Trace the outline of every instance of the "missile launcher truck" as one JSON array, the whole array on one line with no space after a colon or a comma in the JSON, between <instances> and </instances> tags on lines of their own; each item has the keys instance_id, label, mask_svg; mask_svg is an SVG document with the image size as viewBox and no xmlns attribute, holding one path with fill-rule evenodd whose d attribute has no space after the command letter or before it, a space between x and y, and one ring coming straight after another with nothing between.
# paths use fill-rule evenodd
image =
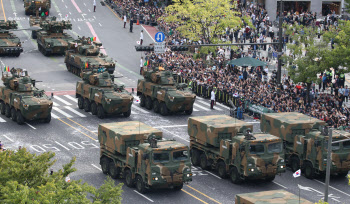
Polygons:
<instances>
[{"instance_id":1,"label":"missile launcher truck","mask_svg":"<svg viewBox=\"0 0 350 204\"><path fill-rule=\"evenodd\" d=\"M14 56L18 57L23 50L20 39L15 35L11 32L8 30L13 29L17 29L18 24L14 20L12 21L8 21L0 20L0 55L5 56Z\"/></svg>"},{"instance_id":2,"label":"missile launcher truck","mask_svg":"<svg viewBox=\"0 0 350 204\"><path fill-rule=\"evenodd\" d=\"M140 96L140 106L145 107L150 110L153 109L156 113L160 112L164 116L165 116L172 112L182 112L184 111L187 115L191 115L193 111L193 105L196 97L197 96L187 89L187 85L175 85L174 79L171 71L166 71L161 67L155 67L149 70L145 69L143 72L144 79L139 79L137 87L137 95Z\"/></svg>"},{"instance_id":3,"label":"missile launcher truck","mask_svg":"<svg viewBox=\"0 0 350 204\"><path fill-rule=\"evenodd\" d=\"M188 133L190 137L190 144L192 164L195 166L199 166L203 169L207 169L211 168L217 170L220 177L224 178L228 175L233 183L238 184L247 179L264 179L268 181L274 180L276 174L285 172L284 154L281 139L269 134L257 133L251 134L253 126L243 121L237 120L225 115L213 115L211 116L190 117L188 120Z\"/></svg>"},{"instance_id":4,"label":"missile launcher truck","mask_svg":"<svg viewBox=\"0 0 350 204\"><path fill-rule=\"evenodd\" d=\"M26 121L37 120L44 120L44 122L49 123L51 120L51 112L53 103L49 97L44 93L44 90L40 90L35 87L35 80L31 78L25 70L17 68L18 69L12 68L11 71L11 75L7 72L2 74L2 80L5 86L0 86L0 110L1 114L6 116L21 125Z\"/></svg>"},{"instance_id":5,"label":"missile launcher truck","mask_svg":"<svg viewBox=\"0 0 350 204\"><path fill-rule=\"evenodd\" d=\"M235 197L235 204L314 204L306 199L300 198L296 195L291 193L284 190L271 190L273 191L252 192L253 193L237 194Z\"/></svg>"},{"instance_id":6,"label":"missile launcher truck","mask_svg":"<svg viewBox=\"0 0 350 204\"><path fill-rule=\"evenodd\" d=\"M267 132L280 138L284 141L286 162L291 168L293 172L301 169L307 178L312 179L316 174L323 175L326 173L328 139L329 137L327 129L322 127L327 124L323 121L322 121L297 112L290 112L286 113L267 113L262 115L260 125L262 131ZM341 176L346 176L350 168L350 141L345 141L332 144L332 158L331 173ZM333 142L350 138L350 133L343 131L337 130L333 133L332 138Z\"/></svg>"},{"instance_id":7,"label":"missile launcher truck","mask_svg":"<svg viewBox=\"0 0 350 204\"><path fill-rule=\"evenodd\" d=\"M143 123L136 121L126 121L128 122L108 123L100 124L98 130L98 137L100 144L100 162L101 168L104 174L109 174L112 178L125 177L125 184L129 187L133 187L136 183L136 189L141 193L145 193L147 189L164 188L171 188L175 190L181 190L184 184L192 181L191 163L189 157L187 146L173 140L162 140L162 132Z\"/></svg>"}]
</instances>

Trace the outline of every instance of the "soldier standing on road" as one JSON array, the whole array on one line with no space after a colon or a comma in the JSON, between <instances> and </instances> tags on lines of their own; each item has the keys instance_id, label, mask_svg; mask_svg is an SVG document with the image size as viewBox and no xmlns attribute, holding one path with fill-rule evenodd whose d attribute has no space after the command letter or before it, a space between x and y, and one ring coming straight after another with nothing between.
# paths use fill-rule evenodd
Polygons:
<instances>
[{"instance_id":1,"label":"soldier standing on road","mask_svg":"<svg viewBox=\"0 0 350 204\"><path fill-rule=\"evenodd\" d=\"M133 19L130 19L130 28L129 32L131 32L132 34L133 26Z\"/></svg>"},{"instance_id":2,"label":"soldier standing on road","mask_svg":"<svg viewBox=\"0 0 350 204\"><path fill-rule=\"evenodd\" d=\"M125 13L123 18L124 22L124 29L126 27L127 19L126 15Z\"/></svg>"},{"instance_id":3,"label":"soldier standing on road","mask_svg":"<svg viewBox=\"0 0 350 204\"><path fill-rule=\"evenodd\" d=\"M143 41L143 30L141 30L140 37L140 44L142 47Z\"/></svg>"},{"instance_id":4,"label":"soldier standing on road","mask_svg":"<svg viewBox=\"0 0 350 204\"><path fill-rule=\"evenodd\" d=\"M211 109L215 109L212 107L214 107L215 99L215 95L214 88L211 92Z\"/></svg>"},{"instance_id":5,"label":"soldier standing on road","mask_svg":"<svg viewBox=\"0 0 350 204\"><path fill-rule=\"evenodd\" d=\"M94 11L95 13L96 7L96 0L93 0Z\"/></svg>"}]
</instances>

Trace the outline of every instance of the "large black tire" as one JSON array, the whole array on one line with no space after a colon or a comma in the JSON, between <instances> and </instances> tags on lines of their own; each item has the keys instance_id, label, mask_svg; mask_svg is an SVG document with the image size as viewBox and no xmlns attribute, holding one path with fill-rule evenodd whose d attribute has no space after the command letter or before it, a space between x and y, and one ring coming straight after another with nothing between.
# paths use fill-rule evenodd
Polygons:
<instances>
[{"instance_id":1,"label":"large black tire","mask_svg":"<svg viewBox=\"0 0 350 204\"><path fill-rule=\"evenodd\" d=\"M92 115L96 115L97 113L97 104L94 102L92 102L91 105L91 111Z\"/></svg>"},{"instance_id":2,"label":"large black tire","mask_svg":"<svg viewBox=\"0 0 350 204\"><path fill-rule=\"evenodd\" d=\"M204 170L206 170L208 167L208 161L206 156L205 153L202 153L200 156L200 167Z\"/></svg>"},{"instance_id":3,"label":"large black tire","mask_svg":"<svg viewBox=\"0 0 350 204\"><path fill-rule=\"evenodd\" d=\"M159 113L160 109L160 104L157 99L153 101L153 109L155 113Z\"/></svg>"},{"instance_id":4,"label":"large black tire","mask_svg":"<svg viewBox=\"0 0 350 204\"><path fill-rule=\"evenodd\" d=\"M192 149L191 152L192 150L191 155L191 159L192 163L194 166L198 166L200 162L200 152L196 149Z\"/></svg>"},{"instance_id":5,"label":"large black tire","mask_svg":"<svg viewBox=\"0 0 350 204\"><path fill-rule=\"evenodd\" d=\"M306 162L305 165L305 177L309 179L313 179L315 175L315 171L314 167L313 167L311 162Z\"/></svg>"},{"instance_id":6,"label":"large black tire","mask_svg":"<svg viewBox=\"0 0 350 204\"><path fill-rule=\"evenodd\" d=\"M134 180L132 179L132 175L130 170L128 169L126 169L124 175L125 180L125 184L129 187L133 187L134 185Z\"/></svg>"},{"instance_id":7,"label":"large black tire","mask_svg":"<svg viewBox=\"0 0 350 204\"><path fill-rule=\"evenodd\" d=\"M148 96L146 99L146 101L145 105L148 110L151 110L153 106L153 102L151 98L151 97Z\"/></svg>"},{"instance_id":8,"label":"large black tire","mask_svg":"<svg viewBox=\"0 0 350 204\"><path fill-rule=\"evenodd\" d=\"M99 104L97 108L97 114L98 118L103 119L105 118L105 113L103 108L101 104Z\"/></svg>"},{"instance_id":9,"label":"large black tire","mask_svg":"<svg viewBox=\"0 0 350 204\"><path fill-rule=\"evenodd\" d=\"M5 103L2 101L0 103L0 113L3 115L5 115L5 111L6 107Z\"/></svg>"},{"instance_id":10,"label":"large black tire","mask_svg":"<svg viewBox=\"0 0 350 204\"><path fill-rule=\"evenodd\" d=\"M44 119L45 124L46 123L50 123L51 121L51 113L49 113L47 117L47 118Z\"/></svg>"},{"instance_id":11,"label":"large black tire","mask_svg":"<svg viewBox=\"0 0 350 204\"><path fill-rule=\"evenodd\" d=\"M236 184L240 184L242 182L242 178L241 180L240 175L236 167L232 167L230 170L230 178L232 183Z\"/></svg>"},{"instance_id":12,"label":"large black tire","mask_svg":"<svg viewBox=\"0 0 350 204\"><path fill-rule=\"evenodd\" d=\"M160 111L161 115L166 116L170 113L169 112L168 108L167 108L165 103L163 101L160 105Z\"/></svg>"},{"instance_id":13,"label":"large black tire","mask_svg":"<svg viewBox=\"0 0 350 204\"><path fill-rule=\"evenodd\" d=\"M115 179L119 178L120 172L120 168L115 166L115 165L114 161L110 161L109 166L108 174L114 179Z\"/></svg>"},{"instance_id":14,"label":"large black tire","mask_svg":"<svg viewBox=\"0 0 350 204\"><path fill-rule=\"evenodd\" d=\"M191 115L193 111L193 107L192 106L189 110L185 110L186 115Z\"/></svg>"},{"instance_id":15,"label":"large black tire","mask_svg":"<svg viewBox=\"0 0 350 204\"><path fill-rule=\"evenodd\" d=\"M123 113L123 116L126 117L130 117L131 113L131 107L128 111Z\"/></svg>"},{"instance_id":16,"label":"large black tire","mask_svg":"<svg viewBox=\"0 0 350 204\"><path fill-rule=\"evenodd\" d=\"M300 160L296 157L295 156L291 158L290 161L290 165L292 172L295 172L299 170L300 168Z\"/></svg>"},{"instance_id":17,"label":"large black tire","mask_svg":"<svg viewBox=\"0 0 350 204\"><path fill-rule=\"evenodd\" d=\"M108 158L104 157L103 156L100 160L100 163L103 174L107 174L109 170L109 162L110 162Z\"/></svg>"},{"instance_id":18,"label":"large black tire","mask_svg":"<svg viewBox=\"0 0 350 204\"><path fill-rule=\"evenodd\" d=\"M21 125L24 124L24 120L25 121L23 116L20 111L17 111L17 115L16 113L17 119L17 124Z\"/></svg>"},{"instance_id":19,"label":"large black tire","mask_svg":"<svg viewBox=\"0 0 350 204\"><path fill-rule=\"evenodd\" d=\"M143 107L145 106L146 99L145 95L142 94L140 97L140 106Z\"/></svg>"},{"instance_id":20,"label":"large black tire","mask_svg":"<svg viewBox=\"0 0 350 204\"><path fill-rule=\"evenodd\" d=\"M84 110L85 112L89 112L91 109L91 104L89 100L88 99L84 99Z\"/></svg>"},{"instance_id":21,"label":"large black tire","mask_svg":"<svg viewBox=\"0 0 350 204\"><path fill-rule=\"evenodd\" d=\"M183 187L183 182L182 184L178 186L174 186L173 190L174 189L176 191L180 191Z\"/></svg>"},{"instance_id":22,"label":"large black tire","mask_svg":"<svg viewBox=\"0 0 350 204\"><path fill-rule=\"evenodd\" d=\"M11 109L9 105L7 104L6 103L5 110L5 116L8 118L12 117L11 116Z\"/></svg>"},{"instance_id":23,"label":"large black tire","mask_svg":"<svg viewBox=\"0 0 350 204\"><path fill-rule=\"evenodd\" d=\"M11 117L12 121L16 122L17 119L16 112L15 108L12 108L11 111Z\"/></svg>"},{"instance_id":24,"label":"large black tire","mask_svg":"<svg viewBox=\"0 0 350 204\"><path fill-rule=\"evenodd\" d=\"M271 182L275 179L275 175L271 176L269 176L265 178L265 181L270 182Z\"/></svg>"},{"instance_id":25,"label":"large black tire","mask_svg":"<svg viewBox=\"0 0 350 204\"><path fill-rule=\"evenodd\" d=\"M219 161L217 165L217 169L218 175L222 178L226 178L227 175L225 162L221 161Z\"/></svg>"},{"instance_id":26,"label":"large black tire","mask_svg":"<svg viewBox=\"0 0 350 204\"><path fill-rule=\"evenodd\" d=\"M141 176L139 175L137 175L136 180L136 188L138 192L143 194L147 192L146 191L145 185Z\"/></svg>"},{"instance_id":27,"label":"large black tire","mask_svg":"<svg viewBox=\"0 0 350 204\"><path fill-rule=\"evenodd\" d=\"M83 109L84 107L84 99L81 95L78 99L78 107L79 109Z\"/></svg>"}]
</instances>

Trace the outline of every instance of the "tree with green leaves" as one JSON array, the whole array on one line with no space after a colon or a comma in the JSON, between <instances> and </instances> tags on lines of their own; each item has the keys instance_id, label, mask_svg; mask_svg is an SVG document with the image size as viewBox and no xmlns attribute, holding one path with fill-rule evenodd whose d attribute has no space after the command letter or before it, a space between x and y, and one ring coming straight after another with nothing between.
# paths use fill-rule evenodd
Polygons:
<instances>
[{"instance_id":1,"label":"tree with green leaves","mask_svg":"<svg viewBox=\"0 0 350 204\"><path fill-rule=\"evenodd\" d=\"M51 174L48 171L56 161L54 158L55 154L51 152L42 153L41 155L32 154L23 148L16 152L12 150L0 151L0 203L54 203L92 203L96 204L105 203L121 203L122 183L116 186L114 180L108 177L104 184L98 189L85 183L82 183L81 180L77 180L65 181L68 175L76 171L76 169L72 167L76 159L74 158L60 170Z\"/></svg>"}]
</instances>

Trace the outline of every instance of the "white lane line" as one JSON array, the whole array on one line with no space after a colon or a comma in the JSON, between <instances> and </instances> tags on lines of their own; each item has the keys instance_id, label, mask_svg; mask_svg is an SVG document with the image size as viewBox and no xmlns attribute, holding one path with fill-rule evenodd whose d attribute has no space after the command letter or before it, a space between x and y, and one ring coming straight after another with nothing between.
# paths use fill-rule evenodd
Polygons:
<instances>
[{"instance_id":1,"label":"white lane line","mask_svg":"<svg viewBox=\"0 0 350 204\"><path fill-rule=\"evenodd\" d=\"M68 8L66 4L65 6L67 8Z\"/></svg>"},{"instance_id":2,"label":"white lane line","mask_svg":"<svg viewBox=\"0 0 350 204\"><path fill-rule=\"evenodd\" d=\"M91 164L92 166L101 171L103 170L99 167L93 164Z\"/></svg>"},{"instance_id":3,"label":"white lane line","mask_svg":"<svg viewBox=\"0 0 350 204\"><path fill-rule=\"evenodd\" d=\"M51 116L56 119L60 118L60 117L52 113L51 112Z\"/></svg>"},{"instance_id":4,"label":"white lane line","mask_svg":"<svg viewBox=\"0 0 350 204\"><path fill-rule=\"evenodd\" d=\"M341 201L338 200L334 198L331 198L331 199L340 203Z\"/></svg>"},{"instance_id":5,"label":"white lane line","mask_svg":"<svg viewBox=\"0 0 350 204\"><path fill-rule=\"evenodd\" d=\"M94 19L97 19L95 18L97 17L93 16Z\"/></svg>"},{"instance_id":6,"label":"white lane line","mask_svg":"<svg viewBox=\"0 0 350 204\"><path fill-rule=\"evenodd\" d=\"M136 192L138 194L151 202L155 202L146 196L140 193L135 190L133 191Z\"/></svg>"},{"instance_id":7,"label":"white lane line","mask_svg":"<svg viewBox=\"0 0 350 204\"><path fill-rule=\"evenodd\" d=\"M6 122L6 120L5 120L0 117L0 122Z\"/></svg>"},{"instance_id":8,"label":"white lane line","mask_svg":"<svg viewBox=\"0 0 350 204\"><path fill-rule=\"evenodd\" d=\"M188 142L190 142L190 141L179 136L163 128L159 128L173 135L174 136L179 138Z\"/></svg>"},{"instance_id":9,"label":"white lane line","mask_svg":"<svg viewBox=\"0 0 350 204\"><path fill-rule=\"evenodd\" d=\"M183 127L187 126L187 124L185 125L179 125L167 126L163 126L153 127L156 128L165 128L178 127Z\"/></svg>"},{"instance_id":10,"label":"white lane line","mask_svg":"<svg viewBox=\"0 0 350 204\"><path fill-rule=\"evenodd\" d=\"M131 111L131 114L139 114L133 111Z\"/></svg>"},{"instance_id":11,"label":"white lane line","mask_svg":"<svg viewBox=\"0 0 350 204\"><path fill-rule=\"evenodd\" d=\"M144 29L143 30L147 31L146 32L153 41L153 42L157 42L155 40L150 34L147 30L147 29L144 28L143 25L140 26Z\"/></svg>"},{"instance_id":12,"label":"white lane line","mask_svg":"<svg viewBox=\"0 0 350 204\"><path fill-rule=\"evenodd\" d=\"M13 142L15 142L7 136L5 135L1 135L4 137L10 141Z\"/></svg>"},{"instance_id":13,"label":"white lane line","mask_svg":"<svg viewBox=\"0 0 350 204\"><path fill-rule=\"evenodd\" d=\"M230 108L229 107L219 103L215 104L217 105L228 110L230 110Z\"/></svg>"},{"instance_id":14,"label":"white lane line","mask_svg":"<svg viewBox=\"0 0 350 204\"><path fill-rule=\"evenodd\" d=\"M64 95L65 97L77 103L78 99L73 97L69 95Z\"/></svg>"},{"instance_id":15,"label":"white lane line","mask_svg":"<svg viewBox=\"0 0 350 204\"><path fill-rule=\"evenodd\" d=\"M85 2L84 4L83 2L84 6L86 6Z\"/></svg>"},{"instance_id":16,"label":"white lane line","mask_svg":"<svg viewBox=\"0 0 350 204\"><path fill-rule=\"evenodd\" d=\"M81 29L78 25L78 29L81 30Z\"/></svg>"},{"instance_id":17,"label":"white lane line","mask_svg":"<svg viewBox=\"0 0 350 204\"><path fill-rule=\"evenodd\" d=\"M71 118L72 116L65 112L59 109L60 108L53 107L54 110L60 113L66 117Z\"/></svg>"},{"instance_id":18,"label":"white lane line","mask_svg":"<svg viewBox=\"0 0 350 204\"><path fill-rule=\"evenodd\" d=\"M344 194L345 195L349 196L350 198L350 194L348 194L334 187L329 185L329 187L335 190ZM318 180L313 179L315 180L313 181L315 181L324 185L326 184Z\"/></svg>"},{"instance_id":19,"label":"white lane line","mask_svg":"<svg viewBox=\"0 0 350 204\"><path fill-rule=\"evenodd\" d=\"M69 149L60 143L56 141L54 142L59 145L69 151L71 149Z\"/></svg>"},{"instance_id":20,"label":"white lane line","mask_svg":"<svg viewBox=\"0 0 350 204\"><path fill-rule=\"evenodd\" d=\"M210 107L210 104L208 103L204 103L204 101L195 101L203 105L209 105ZM223 111L223 109L216 107L213 108L216 110ZM218 104L218 103L217 102L217 104Z\"/></svg>"},{"instance_id":21,"label":"white lane line","mask_svg":"<svg viewBox=\"0 0 350 204\"><path fill-rule=\"evenodd\" d=\"M90 11L92 10L88 9L89 12L92 12Z\"/></svg>"},{"instance_id":22,"label":"white lane line","mask_svg":"<svg viewBox=\"0 0 350 204\"><path fill-rule=\"evenodd\" d=\"M35 127L31 125L26 122L24 123L26 124L30 127L35 130L36 128Z\"/></svg>"},{"instance_id":23,"label":"white lane line","mask_svg":"<svg viewBox=\"0 0 350 204\"><path fill-rule=\"evenodd\" d=\"M205 172L219 179L223 179L222 178L208 171L204 170Z\"/></svg>"},{"instance_id":24,"label":"white lane line","mask_svg":"<svg viewBox=\"0 0 350 204\"><path fill-rule=\"evenodd\" d=\"M148 114L149 112L144 110L141 108L135 105L133 105L132 108L134 108L139 111L143 113L144 113Z\"/></svg>"},{"instance_id":25,"label":"white lane line","mask_svg":"<svg viewBox=\"0 0 350 204\"><path fill-rule=\"evenodd\" d=\"M53 106L55 107L59 107L61 105L57 104L59 103L53 102Z\"/></svg>"},{"instance_id":26,"label":"white lane line","mask_svg":"<svg viewBox=\"0 0 350 204\"><path fill-rule=\"evenodd\" d=\"M102 27L101 23L98 24Z\"/></svg>"},{"instance_id":27,"label":"white lane line","mask_svg":"<svg viewBox=\"0 0 350 204\"><path fill-rule=\"evenodd\" d=\"M72 105L72 104L57 96L55 96L54 99L56 99L60 101L66 105Z\"/></svg>"},{"instance_id":28,"label":"white lane line","mask_svg":"<svg viewBox=\"0 0 350 204\"><path fill-rule=\"evenodd\" d=\"M70 11L69 13L71 15L72 15Z\"/></svg>"},{"instance_id":29,"label":"white lane line","mask_svg":"<svg viewBox=\"0 0 350 204\"><path fill-rule=\"evenodd\" d=\"M274 184L278 185L286 189L288 189L288 188L274 181L271 182L276 183Z\"/></svg>"},{"instance_id":30,"label":"white lane line","mask_svg":"<svg viewBox=\"0 0 350 204\"><path fill-rule=\"evenodd\" d=\"M85 115L70 107L70 106L66 106L64 107L77 115L81 117L87 117Z\"/></svg>"},{"instance_id":31,"label":"white lane line","mask_svg":"<svg viewBox=\"0 0 350 204\"><path fill-rule=\"evenodd\" d=\"M203 109L207 111L210 111L210 109L202 106L195 103L194 102L194 106L199 107L197 108Z\"/></svg>"},{"instance_id":32,"label":"white lane line","mask_svg":"<svg viewBox=\"0 0 350 204\"><path fill-rule=\"evenodd\" d=\"M97 133L98 131L99 130L94 130L91 132L93 132Z\"/></svg>"}]
</instances>

